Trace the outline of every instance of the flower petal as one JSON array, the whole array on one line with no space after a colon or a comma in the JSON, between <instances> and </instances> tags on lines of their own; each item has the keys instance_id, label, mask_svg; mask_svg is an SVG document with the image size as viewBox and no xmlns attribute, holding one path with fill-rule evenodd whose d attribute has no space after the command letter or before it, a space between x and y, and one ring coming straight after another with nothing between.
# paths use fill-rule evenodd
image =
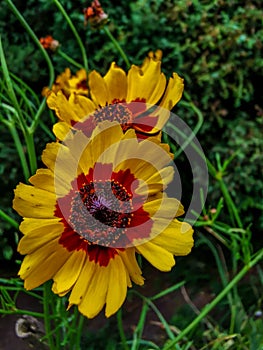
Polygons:
<instances>
[{"instance_id":1,"label":"flower petal","mask_svg":"<svg viewBox=\"0 0 263 350\"><path fill-rule=\"evenodd\" d=\"M39 218L53 218L54 214L55 203L56 199L55 194L32 186L20 183L15 190L15 197L13 201L13 207L20 215L24 217Z\"/></svg>"},{"instance_id":2,"label":"flower petal","mask_svg":"<svg viewBox=\"0 0 263 350\"><path fill-rule=\"evenodd\" d=\"M101 310L105 304L107 292L109 285L109 266L105 267L96 265L95 273L89 283L87 289L83 298L79 305L79 311L87 317L92 318L96 316Z\"/></svg>"},{"instance_id":3,"label":"flower petal","mask_svg":"<svg viewBox=\"0 0 263 350\"><path fill-rule=\"evenodd\" d=\"M188 224L184 222L179 222L178 220L174 219L167 228L158 235L151 240L152 243L161 247L162 247L177 256L183 256L189 254L193 246L193 231L192 227ZM153 230L160 230L160 224L156 220Z\"/></svg>"},{"instance_id":4,"label":"flower petal","mask_svg":"<svg viewBox=\"0 0 263 350\"><path fill-rule=\"evenodd\" d=\"M27 221L23 221L20 227L21 232L27 231L27 234L23 236L18 245L18 250L20 254L30 254L37 250L43 246L44 246L54 239L58 239L63 231L63 224L54 220L48 220L50 219L42 220L38 219L38 227L34 226L36 220L32 219L28 219ZM44 224L43 221L47 221ZM40 222L42 224L40 227Z\"/></svg>"},{"instance_id":5,"label":"flower petal","mask_svg":"<svg viewBox=\"0 0 263 350\"><path fill-rule=\"evenodd\" d=\"M90 92L93 100L96 104L100 106L105 106L109 101L110 103L110 98L108 90L106 83L99 73L95 71L92 71L89 75L89 82Z\"/></svg>"},{"instance_id":6,"label":"flower petal","mask_svg":"<svg viewBox=\"0 0 263 350\"><path fill-rule=\"evenodd\" d=\"M71 130L71 129L70 125L65 122L59 122L53 125L53 132L57 138L58 140L62 141L66 138L68 134Z\"/></svg>"},{"instance_id":7,"label":"flower petal","mask_svg":"<svg viewBox=\"0 0 263 350\"><path fill-rule=\"evenodd\" d=\"M155 219L172 219L176 216L180 216L184 214L183 206L181 204L178 200L174 198L170 198L163 194L161 198L157 198L153 197L148 200L143 206L143 209L150 214L150 218L151 217L155 216ZM161 233L160 227L158 227L159 233ZM167 223L166 226L164 227L167 227Z\"/></svg>"},{"instance_id":8,"label":"flower petal","mask_svg":"<svg viewBox=\"0 0 263 350\"><path fill-rule=\"evenodd\" d=\"M177 103L181 98L183 92L184 86L183 79L179 77L178 73L173 73L173 77L171 78L170 79L164 95L164 96L161 101L160 106L166 109L171 110Z\"/></svg>"},{"instance_id":9,"label":"flower petal","mask_svg":"<svg viewBox=\"0 0 263 350\"><path fill-rule=\"evenodd\" d=\"M118 311L118 310L122 305L125 299L127 292L126 269L120 256L116 255L111 261L109 265L109 274L108 289L106 299L106 306L105 313L106 317L110 317L113 314Z\"/></svg>"},{"instance_id":10,"label":"flower petal","mask_svg":"<svg viewBox=\"0 0 263 350\"><path fill-rule=\"evenodd\" d=\"M85 116L86 117L95 111L96 106L94 104L91 100L84 96L73 93L73 94L70 95L69 100L69 104L70 108L74 111L78 118L78 120L82 120Z\"/></svg>"},{"instance_id":11,"label":"flower petal","mask_svg":"<svg viewBox=\"0 0 263 350\"><path fill-rule=\"evenodd\" d=\"M37 187L44 190L54 193L54 176L50 169L38 169L36 173L36 174L31 177L30 176L29 182L36 187Z\"/></svg>"},{"instance_id":12,"label":"flower petal","mask_svg":"<svg viewBox=\"0 0 263 350\"><path fill-rule=\"evenodd\" d=\"M53 278L55 274L68 258L68 254L67 250L58 244L57 240L53 240L48 243L47 244L31 254L27 255L26 256L23 261L19 273L20 277L25 280L25 289L31 289L36 288L48 280Z\"/></svg>"},{"instance_id":13,"label":"flower petal","mask_svg":"<svg viewBox=\"0 0 263 350\"><path fill-rule=\"evenodd\" d=\"M56 94L52 91L47 98L47 102L48 106L51 110L54 110L58 118L62 120L63 121L67 122L67 124L71 125L73 121L77 122L80 118L79 117L74 111L71 107L67 99L64 94L60 91Z\"/></svg>"},{"instance_id":14,"label":"flower petal","mask_svg":"<svg viewBox=\"0 0 263 350\"><path fill-rule=\"evenodd\" d=\"M120 100L126 99L127 93L127 79L126 74L122 69L117 66L115 62L112 62L110 69L104 77L104 81L106 82L107 88L109 95L109 103L112 103L112 101L117 99Z\"/></svg>"},{"instance_id":15,"label":"flower petal","mask_svg":"<svg viewBox=\"0 0 263 350\"><path fill-rule=\"evenodd\" d=\"M144 279L142 276L142 272L137 262L135 255L135 249L133 248L128 248L124 250L126 251L120 251L118 252L123 261L126 268L133 282L139 285L143 285L144 283Z\"/></svg>"},{"instance_id":16,"label":"flower petal","mask_svg":"<svg viewBox=\"0 0 263 350\"><path fill-rule=\"evenodd\" d=\"M144 99L150 104L155 104L159 100L163 93L165 88L165 78L163 74L161 74L161 62L156 60L150 60L149 64L145 70L143 70L139 67L132 65L128 73L128 86L127 101L133 101L137 99Z\"/></svg>"},{"instance_id":17,"label":"flower petal","mask_svg":"<svg viewBox=\"0 0 263 350\"><path fill-rule=\"evenodd\" d=\"M65 263L53 277L54 283L52 287L53 292L60 295L63 295L70 290L75 283L78 278L83 266L85 260L86 254L87 253L82 250L78 251L74 251Z\"/></svg>"},{"instance_id":18,"label":"flower petal","mask_svg":"<svg viewBox=\"0 0 263 350\"><path fill-rule=\"evenodd\" d=\"M78 305L82 302L83 299L87 289L94 275L97 270L97 266L94 262L90 262L88 256L86 255L85 261L84 261L82 270L81 271L77 280L72 289L69 299L69 307L73 305L73 304Z\"/></svg>"},{"instance_id":19,"label":"flower petal","mask_svg":"<svg viewBox=\"0 0 263 350\"><path fill-rule=\"evenodd\" d=\"M149 241L149 242L143 244L136 247L136 250L141 254L155 267L161 271L170 271L173 266L175 265L175 261L172 253L171 253L165 249Z\"/></svg>"}]
</instances>

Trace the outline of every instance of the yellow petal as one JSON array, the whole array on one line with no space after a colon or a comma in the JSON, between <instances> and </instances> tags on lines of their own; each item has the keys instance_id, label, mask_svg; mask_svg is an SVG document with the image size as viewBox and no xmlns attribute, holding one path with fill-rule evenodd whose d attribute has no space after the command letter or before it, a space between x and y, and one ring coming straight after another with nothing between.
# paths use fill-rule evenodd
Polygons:
<instances>
[{"instance_id":1,"label":"yellow petal","mask_svg":"<svg viewBox=\"0 0 263 350\"><path fill-rule=\"evenodd\" d=\"M54 169L57 156L58 153L61 146L61 144L53 142L54 143L48 143L42 154L42 161L54 174Z\"/></svg>"},{"instance_id":2,"label":"yellow petal","mask_svg":"<svg viewBox=\"0 0 263 350\"><path fill-rule=\"evenodd\" d=\"M89 144L87 150L90 154L86 154L83 151L83 157L90 157L92 153L93 162L107 163L111 163L115 158L115 152L118 147L119 143L123 136L123 132L120 125L116 123L104 122L98 125L95 129Z\"/></svg>"},{"instance_id":3,"label":"yellow petal","mask_svg":"<svg viewBox=\"0 0 263 350\"><path fill-rule=\"evenodd\" d=\"M60 90L56 95L54 92L51 92L47 98L47 103L49 108L55 111L56 114L58 118L70 125L71 125L71 121L75 121L76 122L80 119L79 117L70 106L69 102L65 96Z\"/></svg>"},{"instance_id":4,"label":"yellow petal","mask_svg":"<svg viewBox=\"0 0 263 350\"><path fill-rule=\"evenodd\" d=\"M133 64L128 73L128 86L127 101L131 101L137 99L137 98L144 99L150 104L155 104L159 100L162 95L164 91L165 85L165 78L163 74L161 74L161 62L154 60L150 60L147 69L143 70Z\"/></svg>"},{"instance_id":5,"label":"yellow petal","mask_svg":"<svg viewBox=\"0 0 263 350\"><path fill-rule=\"evenodd\" d=\"M172 253L171 253L165 249L149 241L149 242L143 244L136 247L136 250L141 254L155 267L161 271L170 271L173 266L175 265L175 261Z\"/></svg>"},{"instance_id":6,"label":"yellow petal","mask_svg":"<svg viewBox=\"0 0 263 350\"><path fill-rule=\"evenodd\" d=\"M69 254L67 250L58 244L56 240L50 242L45 246L43 246L39 249L33 253L28 255L25 257L20 269L19 274L21 278L25 280L25 289L31 289L36 288L48 280L53 278L53 277L58 270L64 263L67 259Z\"/></svg>"},{"instance_id":7,"label":"yellow petal","mask_svg":"<svg viewBox=\"0 0 263 350\"><path fill-rule=\"evenodd\" d=\"M172 220L175 216L179 216L183 215L184 212L182 204L176 199L174 198L170 198L163 194L161 198L149 198L147 202L143 205L143 209L150 214L151 217L155 216L155 219L168 219ZM169 221L168 224L170 223Z\"/></svg>"},{"instance_id":8,"label":"yellow petal","mask_svg":"<svg viewBox=\"0 0 263 350\"><path fill-rule=\"evenodd\" d=\"M160 106L166 109L171 110L177 103L181 98L183 92L184 86L183 79L179 77L178 73L173 73L173 77L171 78L170 79L163 98L160 104Z\"/></svg>"},{"instance_id":9,"label":"yellow petal","mask_svg":"<svg viewBox=\"0 0 263 350\"><path fill-rule=\"evenodd\" d=\"M49 230L48 229L49 226L62 225L60 222L61 219L55 217L51 219L43 219L35 218L37 219L31 218L24 218L24 219L20 226L20 231L25 235L27 235L35 231L41 230L42 227L44 231L45 230Z\"/></svg>"},{"instance_id":10,"label":"yellow petal","mask_svg":"<svg viewBox=\"0 0 263 350\"><path fill-rule=\"evenodd\" d=\"M53 128L53 132L57 138L58 140L63 141L67 136L71 129L70 124L69 124L65 122L59 122L55 124L54 124Z\"/></svg>"},{"instance_id":11,"label":"yellow petal","mask_svg":"<svg viewBox=\"0 0 263 350\"><path fill-rule=\"evenodd\" d=\"M15 197L13 201L13 207L20 215L24 217L41 218L53 218L54 214L56 199L55 194L41 189L36 188L32 186L20 183L15 190Z\"/></svg>"},{"instance_id":12,"label":"yellow petal","mask_svg":"<svg viewBox=\"0 0 263 350\"><path fill-rule=\"evenodd\" d=\"M141 195L152 196L165 189L170 182L172 181L174 173L173 167L169 166L158 171L155 170L154 175L150 174L146 180L146 182L139 185L140 186L136 189L136 193ZM139 179L143 175L141 172Z\"/></svg>"},{"instance_id":13,"label":"yellow petal","mask_svg":"<svg viewBox=\"0 0 263 350\"><path fill-rule=\"evenodd\" d=\"M82 300L79 305L79 311L88 318L92 318L96 316L101 310L105 304L107 292L109 285L109 264L107 267L96 265L96 269L94 274L88 285L86 292Z\"/></svg>"},{"instance_id":14,"label":"yellow petal","mask_svg":"<svg viewBox=\"0 0 263 350\"><path fill-rule=\"evenodd\" d=\"M151 51L149 52L147 57L144 60L141 68L142 68L143 71L147 70L151 61L151 60L160 61L161 61L162 57L162 51L160 50L156 50L155 52Z\"/></svg>"},{"instance_id":15,"label":"yellow petal","mask_svg":"<svg viewBox=\"0 0 263 350\"><path fill-rule=\"evenodd\" d=\"M69 298L69 307L74 304L75 305L79 305L82 301L88 287L91 281L96 270L97 266L94 262L90 262L88 257L86 254L85 260L83 264L83 267L75 284L72 289L72 291Z\"/></svg>"},{"instance_id":16,"label":"yellow petal","mask_svg":"<svg viewBox=\"0 0 263 350\"><path fill-rule=\"evenodd\" d=\"M25 231L28 233L24 236L23 236L18 245L18 250L20 254L31 254L42 246L45 246L48 242L59 238L64 228L62 223L58 222L54 222L54 220L44 220L48 222L46 222L44 226L42 226L43 220L39 220L38 227L34 226L35 222L31 219L27 219L29 220L22 222L20 227L21 232ZM33 225L30 227L30 223Z\"/></svg>"},{"instance_id":17,"label":"yellow petal","mask_svg":"<svg viewBox=\"0 0 263 350\"><path fill-rule=\"evenodd\" d=\"M74 251L65 263L59 270L55 275L53 279L54 281L54 285L53 283L52 289L54 293L62 295L66 292L70 290L75 283L78 278L83 266L85 260L86 254L87 253L82 250L78 251Z\"/></svg>"},{"instance_id":18,"label":"yellow petal","mask_svg":"<svg viewBox=\"0 0 263 350\"><path fill-rule=\"evenodd\" d=\"M69 100L69 106L74 112L78 118L78 120L82 120L85 116L86 117L95 111L95 107L96 108L94 104L91 100L84 96L78 95L73 93L73 94L70 95Z\"/></svg>"},{"instance_id":19,"label":"yellow petal","mask_svg":"<svg viewBox=\"0 0 263 350\"><path fill-rule=\"evenodd\" d=\"M95 103L101 106L105 106L109 100L109 96L108 89L106 83L99 73L95 71L92 71L89 75L89 85L92 98Z\"/></svg>"},{"instance_id":20,"label":"yellow petal","mask_svg":"<svg viewBox=\"0 0 263 350\"><path fill-rule=\"evenodd\" d=\"M127 291L126 269L120 256L117 255L110 261L108 275L109 273L108 289L106 299L106 306L105 313L106 317L110 317L112 314L116 313L123 303L126 297Z\"/></svg>"},{"instance_id":21,"label":"yellow petal","mask_svg":"<svg viewBox=\"0 0 263 350\"><path fill-rule=\"evenodd\" d=\"M54 193L54 176L52 172L48 169L38 169L35 175L32 176L29 180L30 183L36 187L48 191L52 193Z\"/></svg>"},{"instance_id":22,"label":"yellow petal","mask_svg":"<svg viewBox=\"0 0 263 350\"><path fill-rule=\"evenodd\" d=\"M107 102L111 103L113 100L117 99L121 100L126 99L127 93L127 79L126 74L122 69L117 66L115 62L112 62L110 69L104 77L104 80L106 83L109 95L109 101Z\"/></svg>"},{"instance_id":23,"label":"yellow petal","mask_svg":"<svg viewBox=\"0 0 263 350\"><path fill-rule=\"evenodd\" d=\"M154 238L150 241L154 244L164 248L172 253L177 256L183 256L189 254L193 246L194 241L193 240L193 231L192 227L188 224L183 222L179 222L178 220L174 219L167 228ZM157 230L160 223L156 222L154 224L156 227L153 229Z\"/></svg>"},{"instance_id":24,"label":"yellow petal","mask_svg":"<svg viewBox=\"0 0 263 350\"><path fill-rule=\"evenodd\" d=\"M137 262L135 255L135 249L133 248L128 248L124 250L126 251L120 251L118 252L123 261L125 266L128 271L129 275L134 283L135 283L139 285L143 285L144 283L144 279L142 276L142 272Z\"/></svg>"},{"instance_id":25,"label":"yellow petal","mask_svg":"<svg viewBox=\"0 0 263 350\"><path fill-rule=\"evenodd\" d=\"M159 140L152 138L147 139L138 143L137 139L133 140L129 140L123 143L122 147L125 148L126 155L129 155L129 157L123 157L125 155L124 151L120 152L116 150L116 155L119 156L115 158L120 161L117 167L116 166L116 171L122 169L129 168L136 178L147 182L147 180L156 174L159 169L161 170L166 165L171 162L171 157L165 144L161 144ZM159 185L157 190L161 190L160 186ZM125 135L128 133L126 131ZM123 158L126 160L121 160Z\"/></svg>"},{"instance_id":26,"label":"yellow petal","mask_svg":"<svg viewBox=\"0 0 263 350\"><path fill-rule=\"evenodd\" d=\"M45 165L54 173L54 183L57 197L68 192L71 187L71 182L76 176L79 172L79 169L77 161L73 156L69 148L59 143L51 143L46 145L46 149L42 152L42 160Z\"/></svg>"}]
</instances>

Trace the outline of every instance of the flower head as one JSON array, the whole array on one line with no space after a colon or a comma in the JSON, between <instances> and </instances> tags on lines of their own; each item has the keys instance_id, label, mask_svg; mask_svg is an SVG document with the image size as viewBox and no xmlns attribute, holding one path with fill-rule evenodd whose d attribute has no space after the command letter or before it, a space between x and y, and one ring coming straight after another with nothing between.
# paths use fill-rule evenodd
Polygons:
<instances>
[{"instance_id":1,"label":"flower head","mask_svg":"<svg viewBox=\"0 0 263 350\"><path fill-rule=\"evenodd\" d=\"M42 95L47 97L50 93L51 92L58 93L56 92L62 91L65 96L69 98L70 94L75 93L81 95L88 95L89 91L88 92L87 74L84 68L77 71L76 75L72 75L70 69L66 68L64 72L57 77L55 82L52 87L51 90L47 87L45 87L42 91Z\"/></svg>"},{"instance_id":2,"label":"flower head","mask_svg":"<svg viewBox=\"0 0 263 350\"><path fill-rule=\"evenodd\" d=\"M117 121L122 124L124 129L133 128L139 133L147 135L155 134L160 131L169 117L169 112L181 98L183 90L183 80L175 72L167 83L166 77L161 71L161 51L157 51L155 54L151 53L144 61L141 67L133 65L127 73L113 62L110 68L103 78L97 71L93 71L88 75L89 97L80 96L78 90L67 98L68 94L60 93L50 93L47 99L48 106L55 111L60 121L53 129L58 139L62 140L70 127L74 126L76 122L85 123L85 127L87 134L93 130L94 126L100 121L104 120ZM152 107L157 104L162 109L155 110Z\"/></svg>"},{"instance_id":3,"label":"flower head","mask_svg":"<svg viewBox=\"0 0 263 350\"><path fill-rule=\"evenodd\" d=\"M40 38L40 40L39 40L41 44L46 50L51 50L49 51L55 52L58 48L60 44L58 40L56 40L50 35L48 35L48 36Z\"/></svg>"},{"instance_id":4,"label":"flower head","mask_svg":"<svg viewBox=\"0 0 263 350\"><path fill-rule=\"evenodd\" d=\"M145 257L153 266L162 271L169 271L175 263L173 255L185 255L190 252L193 243L191 226L175 219L183 213L183 208L179 201L166 195L164 191L173 178L173 168L168 165L172 159L167 146L154 137L138 142L135 131L131 129L124 133L119 123L102 122L95 129L89 139L80 131L70 131L63 143L49 143L43 153L42 159L47 168L38 170L30 180L31 185L19 184L16 189L13 207L24 219L20 227L23 236L18 247L19 252L26 255L20 269L19 274L25 281L25 289L32 289L53 278L53 291L61 296L70 292L69 305L78 305L79 311L89 318L96 316L105 305L105 313L108 318L119 309L125 300L127 289L133 282L141 286L144 282L141 270L136 261L136 253Z\"/></svg>"},{"instance_id":5,"label":"flower head","mask_svg":"<svg viewBox=\"0 0 263 350\"><path fill-rule=\"evenodd\" d=\"M108 21L108 16L104 11L99 1L97 0L92 1L92 2L90 7L84 9L83 11L85 18L85 26L88 22L92 28L95 29L103 27Z\"/></svg>"}]
</instances>

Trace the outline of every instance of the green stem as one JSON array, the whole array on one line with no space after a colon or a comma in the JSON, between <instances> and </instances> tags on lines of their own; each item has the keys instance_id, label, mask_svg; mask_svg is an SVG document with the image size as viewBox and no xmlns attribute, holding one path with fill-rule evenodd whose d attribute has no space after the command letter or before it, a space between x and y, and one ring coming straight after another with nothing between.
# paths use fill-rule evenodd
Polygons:
<instances>
[{"instance_id":1,"label":"green stem","mask_svg":"<svg viewBox=\"0 0 263 350\"><path fill-rule=\"evenodd\" d=\"M25 180L27 181L30 175L30 173L26 158L21 141L20 140L18 133L13 123L5 123L8 125L9 129L10 132L14 141L16 149L18 153L24 176Z\"/></svg>"},{"instance_id":2,"label":"green stem","mask_svg":"<svg viewBox=\"0 0 263 350\"><path fill-rule=\"evenodd\" d=\"M77 62L73 59L60 49L59 49L55 52L58 54L64 59L74 66L80 69L83 69L83 66Z\"/></svg>"},{"instance_id":3,"label":"green stem","mask_svg":"<svg viewBox=\"0 0 263 350\"><path fill-rule=\"evenodd\" d=\"M49 291L50 286L49 283L45 282L43 286L43 305L44 317L44 321L45 331L48 342L50 349L50 350L54 350L56 349L53 338L51 328L51 322L49 306L50 298L50 289Z\"/></svg>"},{"instance_id":4,"label":"green stem","mask_svg":"<svg viewBox=\"0 0 263 350\"><path fill-rule=\"evenodd\" d=\"M27 149L28 155L29 160L30 170L31 175L35 173L37 168L37 164L35 146L33 134L29 131L24 135Z\"/></svg>"},{"instance_id":5,"label":"green stem","mask_svg":"<svg viewBox=\"0 0 263 350\"><path fill-rule=\"evenodd\" d=\"M239 228L243 228L242 222L239 215L238 211L234 203L224 182L223 179L218 179L220 187L221 190L224 197L231 217L232 217L232 221L234 221L234 218ZM235 222L233 222L232 222L233 224L235 227Z\"/></svg>"},{"instance_id":6,"label":"green stem","mask_svg":"<svg viewBox=\"0 0 263 350\"><path fill-rule=\"evenodd\" d=\"M18 123L20 124L21 130L25 133L27 126L25 121L18 101L14 90L11 78L9 72L5 58L3 49L2 45L1 36L0 39L0 56L3 73L7 88L7 92L12 103L17 113L13 115L17 118Z\"/></svg>"},{"instance_id":7,"label":"green stem","mask_svg":"<svg viewBox=\"0 0 263 350\"><path fill-rule=\"evenodd\" d=\"M206 158L201 148L200 148L193 142L191 142L190 145L196 152L206 163L210 174L214 177L216 177L217 173L216 169L214 167L210 161ZM171 123L167 123L167 127L171 128L173 130L181 136L187 140L188 138L188 136L184 134L185 133Z\"/></svg>"},{"instance_id":8,"label":"green stem","mask_svg":"<svg viewBox=\"0 0 263 350\"><path fill-rule=\"evenodd\" d=\"M40 103L39 99L36 93L21 79L13 73L11 72L9 72L11 77L17 84L18 85L22 86L24 90L28 92L31 96L32 98L36 100L36 102Z\"/></svg>"},{"instance_id":9,"label":"green stem","mask_svg":"<svg viewBox=\"0 0 263 350\"><path fill-rule=\"evenodd\" d=\"M146 302L152 309L158 317L167 334L170 339L174 339L175 337L172 331L171 330L169 325L159 310L153 302L147 298L144 298L144 299Z\"/></svg>"},{"instance_id":10,"label":"green stem","mask_svg":"<svg viewBox=\"0 0 263 350\"><path fill-rule=\"evenodd\" d=\"M218 252L216 248L206 237L202 236L201 240L201 244L202 242L204 243L209 247L211 251L214 256L217 266L222 283L224 289L227 285L229 281L228 275L228 271L222 266L222 263ZM230 293L227 293L227 297L229 305L230 311L231 309L230 329L232 329L232 325L234 325L236 320L235 305L236 307L235 302L233 302L232 292L228 292ZM229 333L232 334L232 333L233 332Z\"/></svg>"},{"instance_id":11,"label":"green stem","mask_svg":"<svg viewBox=\"0 0 263 350\"><path fill-rule=\"evenodd\" d=\"M35 132L36 128L38 125L40 118L40 117L46 106L46 98L44 98L41 103L30 126L29 131L32 135Z\"/></svg>"},{"instance_id":12,"label":"green stem","mask_svg":"<svg viewBox=\"0 0 263 350\"><path fill-rule=\"evenodd\" d=\"M214 237L226 247L229 249L231 248L230 244L219 234L213 230L213 229L206 225L204 225L204 228Z\"/></svg>"},{"instance_id":13,"label":"green stem","mask_svg":"<svg viewBox=\"0 0 263 350\"><path fill-rule=\"evenodd\" d=\"M79 45L82 55L83 62L85 70L88 72L88 61L85 48L79 35L74 25L61 4L58 0L53 0L56 5L61 12L62 14L65 18L75 37Z\"/></svg>"},{"instance_id":14,"label":"green stem","mask_svg":"<svg viewBox=\"0 0 263 350\"><path fill-rule=\"evenodd\" d=\"M176 159L185 149L192 141L200 129L202 125L204 120L203 115L199 109L195 106L193 102L191 102L190 97L189 95L185 93L186 96L189 100L189 102L181 101L180 102L181 105L186 107L190 107L197 115L198 119L198 121L191 134L182 145L178 151L174 153L174 159Z\"/></svg>"},{"instance_id":15,"label":"green stem","mask_svg":"<svg viewBox=\"0 0 263 350\"><path fill-rule=\"evenodd\" d=\"M143 299L143 304L140 316L139 321L134 332L133 337L133 341L131 350L136 350L139 348L139 344L141 339L147 315L149 307L147 303Z\"/></svg>"},{"instance_id":16,"label":"green stem","mask_svg":"<svg viewBox=\"0 0 263 350\"><path fill-rule=\"evenodd\" d=\"M117 313L117 320L118 328L121 340L123 350L129 350L129 348L127 344L127 341L123 327L122 318L122 309L119 309Z\"/></svg>"},{"instance_id":17,"label":"green stem","mask_svg":"<svg viewBox=\"0 0 263 350\"><path fill-rule=\"evenodd\" d=\"M77 329L77 333L75 342L74 342L76 345L75 349L77 350L81 350L81 341L82 331L84 323L85 317L81 314L80 313L79 317ZM77 311L79 310L76 307ZM77 316L78 315L74 316L77 317Z\"/></svg>"},{"instance_id":18,"label":"green stem","mask_svg":"<svg viewBox=\"0 0 263 350\"><path fill-rule=\"evenodd\" d=\"M52 85L54 81L55 74L53 65L50 59L48 54L39 41L38 37L35 34L14 4L11 0L6 0L9 6L22 25L35 43L40 51L41 51L47 63L49 70L49 87L51 88ZM45 101L46 99L44 98L41 103L34 119L30 127L30 129L29 133L34 132L38 123L40 116L42 113L45 107ZM32 168L34 168L33 163L34 165L34 161L32 164ZM17 110L17 106L15 105L15 106ZM27 127L25 124L25 128Z\"/></svg>"},{"instance_id":19,"label":"green stem","mask_svg":"<svg viewBox=\"0 0 263 350\"><path fill-rule=\"evenodd\" d=\"M193 142L187 142L187 144L190 144L192 148L197 152L206 163L208 168L209 173L219 182L220 188L227 204L231 220L233 225L235 226L235 225L234 218L239 228L243 228L242 222L239 216L239 214L235 205L225 184L223 180L223 179L218 177L218 173L216 169L212 164L205 156L202 150ZM180 130L177 127L170 123L166 125L176 132L181 136L187 139L187 136Z\"/></svg>"},{"instance_id":20,"label":"green stem","mask_svg":"<svg viewBox=\"0 0 263 350\"><path fill-rule=\"evenodd\" d=\"M5 220L5 221L9 223L16 229L20 228L19 227L19 224L12 218L8 215L2 210L0 208L0 217Z\"/></svg>"},{"instance_id":21,"label":"green stem","mask_svg":"<svg viewBox=\"0 0 263 350\"><path fill-rule=\"evenodd\" d=\"M23 315L27 315L32 316L38 318L43 318L43 314L41 313L31 311L27 310L20 309L10 310L0 309L0 314L5 315L11 315L15 314L16 315L20 314Z\"/></svg>"},{"instance_id":22,"label":"green stem","mask_svg":"<svg viewBox=\"0 0 263 350\"><path fill-rule=\"evenodd\" d=\"M130 63L127 56L121 47L118 42L113 36L106 25L103 28L104 31L109 38L111 40L115 47L119 52L121 56L126 64L128 70L130 67Z\"/></svg>"},{"instance_id":23,"label":"green stem","mask_svg":"<svg viewBox=\"0 0 263 350\"><path fill-rule=\"evenodd\" d=\"M254 259L253 259L248 263L250 264L245 265L241 270L229 283L217 296L213 301L206 305L198 316L179 334L175 339L171 341L165 346L164 346L163 350L167 350L170 349L178 343L178 341L185 337L190 331L194 329L203 318L225 297L229 292L246 274L249 270L263 258L263 249L260 249L255 255Z\"/></svg>"},{"instance_id":24,"label":"green stem","mask_svg":"<svg viewBox=\"0 0 263 350\"><path fill-rule=\"evenodd\" d=\"M53 65L47 52L40 43L38 38L33 31L26 21L20 13L18 9L16 7L11 0L6 0L6 1L15 15L28 33L31 37L32 39L38 47L39 49L42 53L47 63L49 70L50 79L49 86L51 87L52 84L54 80L54 70Z\"/></svg>"}]
</instances>

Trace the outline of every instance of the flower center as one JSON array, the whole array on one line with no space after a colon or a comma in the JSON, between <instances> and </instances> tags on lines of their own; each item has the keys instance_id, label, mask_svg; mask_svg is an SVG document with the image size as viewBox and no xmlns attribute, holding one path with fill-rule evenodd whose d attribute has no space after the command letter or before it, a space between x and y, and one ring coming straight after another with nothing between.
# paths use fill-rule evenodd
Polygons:
<instances>
[{"instance_id":1,"label":"flower center","mask_svg":"<svg viewBox=\"0 0 263 350\"><path fill-rule=\"evenodd\" d=\"M126 230L130 224L132 216L132 206L131 199L132 195L120 184L113 180L95 182L91 181L88 183L83 185L74 195L71 202L71 213L69 217L69 222L72 228L82 237L92 243L107 246L116 245L117 242L124 243Z\"/></svg>"},{"instance_id":2,"label":"flower center","mask_svg":"<svg viewBox=\"0 0 263 350\"><path fill-rule=\"evenodd\" d=\"M96 110L93 115L94 118L97 124L98 123L107 120L111 121L116 121L121 124L123 129L125 130L129 128L131 123L132 123L133 117L131 111L125 106L120 103L113 103L113 104L106 106Z\"/></svg>"}]
</instances>

